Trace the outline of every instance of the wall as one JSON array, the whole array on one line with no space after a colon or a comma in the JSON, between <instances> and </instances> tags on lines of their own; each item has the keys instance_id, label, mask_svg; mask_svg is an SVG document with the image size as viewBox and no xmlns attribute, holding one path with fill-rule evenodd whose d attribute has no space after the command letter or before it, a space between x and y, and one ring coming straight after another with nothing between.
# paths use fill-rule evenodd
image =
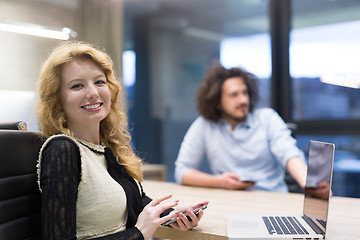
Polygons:
<instances>
[{"instance_id":1,"label":"wall","mask_svg":"<svg viewBox=\"0 0 360 240\"><path fill-rule=\"evenodd\" d=\"M52 39L0 31L0 99L2 103L0 107L0 121L3 122L17 121L21 120L26 122L28 126L28 130L39 130L39 126L36 117L35 105L36 93L35 95L39 73L42 63L47 58L48 50L60 41ZM76 30L76 1L73 1L71 6L61 6L41 1L31 0L2 0L0 3L0 22L9 22L40 25L56 29L60 29L65 26Z\"/></svg>"},{"instance_id":2,"label":"wall","mask_svg":"<svg viewBox=\"0 0 360 240\"><path fill-rule=\"evenodd\" d=\"M167 168L167 181L174 181L174 164L183 138L188 128L192 122L198 115L195 105L195 95L199 84L208 65L214 60L219 59L219 46L220 42L213 39L203 38L198 37L187 34L185 27L174 25L170 26L166 24L170 21L167 17L162 18L154 17L150 24L150 52L149 56L151 91L151 107L152 117L160 123L160 129L156 132L156 136L152 136L159 144L158 148L160 152L160 162L166 164ZM202 169L207 172L208 166L204 164Z\"/></svg>"},{"instance_id":3,"label":"wall","mask_svg":"<svg viewBox=\"0 0 360 240\"><path fill-rule=\"evenodd\" d=\"M36 85L40 68L47 55L49 49L55 45L59 40L38 37L0 31L0 75L0 90L21 90L32 91L36 90ZM0 21L10 21L35 24L55 28L61 28L65 26L76 30L76 10L68 7L63 7L56 5L35 0L4 0L0 2Z\"/></svg>"}]
</instances>

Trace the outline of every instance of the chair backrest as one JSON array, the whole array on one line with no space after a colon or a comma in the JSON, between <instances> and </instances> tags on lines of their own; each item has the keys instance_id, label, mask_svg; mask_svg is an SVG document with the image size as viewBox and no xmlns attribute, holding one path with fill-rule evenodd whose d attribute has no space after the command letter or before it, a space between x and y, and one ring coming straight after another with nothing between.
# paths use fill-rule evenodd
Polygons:
<instances>
[{"instance_id":1,"label":"chair backrest","mask_svg":"<svg viewBox=\"0 0 360 240\"><path fill-rule=\"evenodd\" d=\"M23 121L17 121L15 122L0 122L0 129L14 130L18 130L25 131L27 130L27 124Z\"/></svg>"},{"instance_id":2,"label":"chair backrest","mask_svg":"<svg viewBox=\"0 0 360 240\"><path fill-rule=\"evenodd\" d=\"M0 239L9 239L13 240L20 239L41 239L40 207L41 203L41 198L37 183L36 167L39 151L46 138L41 132L36 132L12 130L0 130Z\"/></svg>"}]
</instances>

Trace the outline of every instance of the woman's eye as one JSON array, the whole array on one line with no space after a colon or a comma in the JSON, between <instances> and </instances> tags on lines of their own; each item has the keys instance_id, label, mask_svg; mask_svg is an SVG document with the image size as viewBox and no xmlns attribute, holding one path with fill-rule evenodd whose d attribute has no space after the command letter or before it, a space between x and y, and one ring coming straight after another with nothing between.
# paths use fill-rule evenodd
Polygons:
<instances>
[{"instance_id":1,"label":"woman's eye","mask_svg":"<svg viewBox=\"0 0 360 240\"><path fill-rule=\"evenodd\" d=\"M95 84L100 85L106 84L106 81L104 80L97 80L95 83Z\"/></svg>"},{"instance_id":2,"label":"woman's eye","mask_svg":"<svg viewBox=\"0 0 360 240\"><path fill-rule=\"evenodd\" d=\"M76 89L81 87L83 85L81 84L75 84L71 86L71 89Z\"/></svg>"}]
</instances>

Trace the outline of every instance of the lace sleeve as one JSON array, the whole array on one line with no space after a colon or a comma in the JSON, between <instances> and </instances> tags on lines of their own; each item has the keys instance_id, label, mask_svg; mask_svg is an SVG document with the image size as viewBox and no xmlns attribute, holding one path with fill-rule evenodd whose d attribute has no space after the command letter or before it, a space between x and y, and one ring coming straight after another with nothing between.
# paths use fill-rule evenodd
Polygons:
<instances>
[{"instance_id":1,"label":"lace sleeve","mask_svg":"<svg viewBox=\"0 0 360 240\"><path fill-rule=\"evenodd\" d=\"M71 140L67 139L58 138L50 141L42 152L40 183L42 190L41 217L42 225L42 239L76 239L76 206L78 187L80 180L80 154L77 146Z\"/></svg>"}]
</instances>

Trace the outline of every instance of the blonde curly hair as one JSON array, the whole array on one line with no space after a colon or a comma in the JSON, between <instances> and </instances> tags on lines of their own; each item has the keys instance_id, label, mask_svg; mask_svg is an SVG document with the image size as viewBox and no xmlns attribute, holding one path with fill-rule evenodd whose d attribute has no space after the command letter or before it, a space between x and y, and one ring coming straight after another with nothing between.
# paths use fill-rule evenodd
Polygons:
<instances>
[{"instance_id":1,"label":"blonde curly hair","mask_svg":"<svg viewBox=\"0 0 360 240\"><path fill-rule=\"evenodd\" d=\"M61 106L59 92L61 77L61 73L64 65L75 58L84 57L92 60L102 68L107 78L107 82L111 93L111 108L109 113L106 118L101 121L100 126L100 138L101 142L111 149L115 156L119 164L123 165L131 176L139 181L143 181L141 166L141 160L134 152L130 144L131 138L128 129L127 116L123 108L119 103L119 99L124 99L125 90L116 78L113 68L113 62L107 53L103 50L97 47L87 43L76 41L67 41L61 43L55 47L43 65L40 74L38 85L38 99L37 104L38 110L37 114L41 129L47 137L57 134L62 134L73 135L66 123L66 118Z\"/></svg>"}]
</instances>

